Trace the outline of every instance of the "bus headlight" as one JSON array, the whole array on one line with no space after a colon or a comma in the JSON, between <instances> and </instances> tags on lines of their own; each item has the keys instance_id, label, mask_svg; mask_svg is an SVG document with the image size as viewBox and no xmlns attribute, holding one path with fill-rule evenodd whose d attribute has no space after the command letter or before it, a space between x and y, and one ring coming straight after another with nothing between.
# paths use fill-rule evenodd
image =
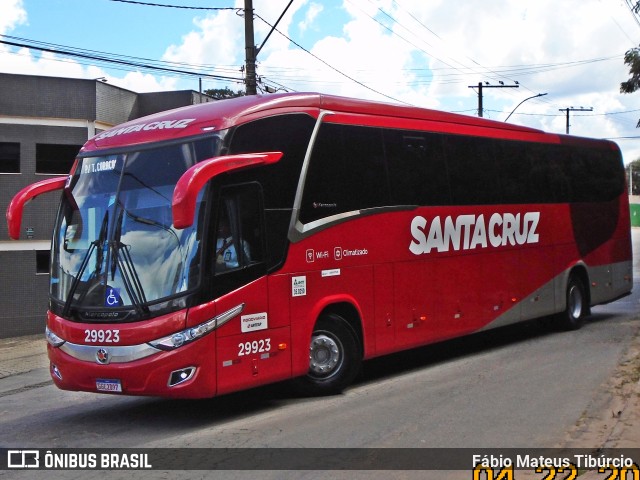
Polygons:
<instances>
[{"instance_id":1,"label":"bus headlight","mask_svg":"<svg viewBox=\"0 0 640 480\"><path fill-rule=\"evenodd\" d=\"M202 337L221 326L242 312L245 304L241 304L208 321L196 326L172 334L147 343L157 349L168 351L178 348Z\"/></svg>"},{"instance_id":2,"label":"bus headlight","mask_svg":"<svg viewBox=\"0 0 640 480\"><path fill-rule=\"evenodd\" d=\"M58 336L47 327L45 329L45 333L46 339L49 344L54 347L59 347L65 343L65 340L61 338Z\"/></svg>"},{"instance_id":3,"label":"bus headlight","mask_svg":"<svg viewBox=\"0 0 640 480\"><path fill-rule=\"evenodd\" d=\"M187 329L156 340L149 342L149 345L162 350L173 350L200 338L212 331L216 328L216 318L195 327L192 327Z\"/></svg>"}]
</instances>

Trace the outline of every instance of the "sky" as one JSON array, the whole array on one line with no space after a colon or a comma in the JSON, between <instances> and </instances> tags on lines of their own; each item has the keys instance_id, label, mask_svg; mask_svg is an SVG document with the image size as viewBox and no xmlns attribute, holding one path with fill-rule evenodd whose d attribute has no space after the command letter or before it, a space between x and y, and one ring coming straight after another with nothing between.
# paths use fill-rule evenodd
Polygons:
<instances>
[{"instance_id":1,"label":"sky","mask_svg":"<svg viewBox=\"0 0 640 480\"><path fill-rule=\"evenodd\" d=\"M256 60L260 89L311 91L411 105L477 116L479 82L490 88L483 88L484 117L537 128L554 133L566 133L566 108L591 110L570 112L570 134L615 140L621 148L626 163L640 158L640 93L620 94L620 83L629 78L629 69L624 63L624 52L640 45L640 19L631 12L627 0L253 0L255 44L262 47ZM146 5L119 0L0 0L0 42L44 46L53 50L85 50L92 56L108 56L149 65L162 65L193 74L172 73L64 55L0 43L0 72L83 78L104 78L111 84L137 92L183 89L226 88L242 90L244 55L244 0L138 0ZM267 39L270 29L286 9L276 29ZM159 5L206 8L170 8Z\"/></svg>"}]
</instances>

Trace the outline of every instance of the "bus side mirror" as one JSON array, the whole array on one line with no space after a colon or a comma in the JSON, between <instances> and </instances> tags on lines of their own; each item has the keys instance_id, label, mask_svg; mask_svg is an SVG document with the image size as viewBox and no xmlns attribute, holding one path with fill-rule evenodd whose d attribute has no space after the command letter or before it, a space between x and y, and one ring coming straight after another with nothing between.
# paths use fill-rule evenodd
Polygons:
<instances>
[{"instance_id":1,"label":"bus side mirror","mask_svg":"<svg viewBox=\"0 0 640 480\"><path fill-rule=\"evenodd\" d=\"M11 239L18 240L20 236L21 223L24 205L34 198L44 193L57 190L62 190L65 186L68 180L68 176L56 177L44 180L30 185L22 189L14 196L9 205L6 212L6 217L9 235Z\"/></svg>"},{"instance_id":2,"label":"bus side mirror","mask_svg":"<svg viewBox=\"0 0 640 480\"><path fill-rule=\"evenodd\" d=\"M283 152L264 152L232 155L216 157L200 162L186 171L177 182L173 195L172 206L173 224L176 229L183 229L193 225L197 198L200 191L209 180L222 173L233 171L253 166L265 165L277 162L283 156Z\"/></svg>"}]
</instances>

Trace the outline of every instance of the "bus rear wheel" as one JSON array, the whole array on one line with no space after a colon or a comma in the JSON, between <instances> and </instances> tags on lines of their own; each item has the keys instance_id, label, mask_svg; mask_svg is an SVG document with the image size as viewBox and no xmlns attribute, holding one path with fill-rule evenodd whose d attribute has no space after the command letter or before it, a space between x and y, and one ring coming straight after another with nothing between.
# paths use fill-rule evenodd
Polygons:
<instances>
[{"instance_id":1,"label":"bus rear wheel","mask_svg":"<svg viewBox=\"0 0 640 480\"><path fill-rule=\"evenodd\" d=\"M359 371L362 358L357 336L351 327L341 316L334 314L327 314L320 317L311 336L309 350L309 369L307 374L295 380L295 387L301 393L307 395L327 395L339 393L351 383Z\"/></svg>"},{"instance_id":2,"label":"bus rear wheel","mask_svg":"<svg viewBox=\"0 0 640 480\"><path fill-rule=\"evenodd\" d=\"M560 315L558 325L562 330L577 330L582 326L584 318L588 311L587 297L585 291L584 283L576 276L572 275L569 279L566 292L566 308Z\"/></svg>"}]
</instances>

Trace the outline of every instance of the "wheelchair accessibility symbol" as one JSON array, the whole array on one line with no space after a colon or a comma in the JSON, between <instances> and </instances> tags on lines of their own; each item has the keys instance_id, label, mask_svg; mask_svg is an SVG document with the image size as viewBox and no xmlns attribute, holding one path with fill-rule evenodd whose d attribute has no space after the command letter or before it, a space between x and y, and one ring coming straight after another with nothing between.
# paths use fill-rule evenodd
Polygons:
<instances>
[{"instance_id":1,"label":"wheelchair accessibility symbol","mask_svg":"<svg viewBox=\"0 0 640 480\"><path fill-rule=\"evenodd\" d=\"M106 291L105 302L105 306L109 307L113 307L120 306L121 302L120 289L118 288L107 287Z\"/></svg>"}]
</instances>

